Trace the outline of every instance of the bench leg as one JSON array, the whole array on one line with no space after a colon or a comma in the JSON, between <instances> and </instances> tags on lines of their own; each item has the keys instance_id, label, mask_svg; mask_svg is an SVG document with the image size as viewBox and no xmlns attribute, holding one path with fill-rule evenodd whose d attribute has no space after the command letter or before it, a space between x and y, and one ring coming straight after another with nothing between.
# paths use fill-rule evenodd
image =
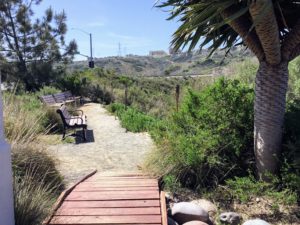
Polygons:
<instances>
[{"instance_id":1,"label":"bench leg","mask_svg":"<svg viewBox=\"0 0 300 225\"><path fill-rule=\"evenodd\" d=\"M85 142L86 140L86 129L84 127L82 131L83 133L83 138Z\"/></svg>"},{"instance_id":2,"label":"bench leg","mask_svg":"<svg viewBox=\"0 0 300 225\"><path fill-rule=\"evenodd\" d=\"M64 125L63 131L63 135L62 140L64 140L66 135L66 129Z\"/></svg>"}]
</instances>

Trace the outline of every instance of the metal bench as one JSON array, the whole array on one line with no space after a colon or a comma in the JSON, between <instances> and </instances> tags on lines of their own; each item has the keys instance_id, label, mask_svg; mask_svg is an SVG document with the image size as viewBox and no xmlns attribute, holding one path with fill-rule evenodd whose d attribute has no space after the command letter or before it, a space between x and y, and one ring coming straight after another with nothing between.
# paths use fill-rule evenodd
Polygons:
<instances>
[{"instance_id":1,"label":"metal bench","mask_svg":"<svg viewBox=\"0 0 300 225\"><path fill-rule=\"evenodd\" d=\"M82 136L84 140L85 141L86 141L86 137L87 121L86 116L84 115L82 110L75 110L71 112L80 112L80 115L76 116L71 115L64 104L63 103L59 109L57 109L57 112L61 117L63 124L63 139L65 139L67 129L71 129L82 128Z\"/></svg>"},{"instance_id":2,"label":"metal bench","mask_svg":"<svg viewBox=\"0 0 300 225\"><path fill-rule=\"evenodd\" d=\"M45 104L51 106L55 106L59 107L62 104L75 103L75 108L78 100L81 104L81 96L73 96L71 92L69 91L64 92L58 93L51 95L40 96L41 101Z\"/></svg>"},{"instance_id":3,"label":"metal bench","mask_svg":"<svg viewBox=\"0 0 300 225\"><path fill-rule=\"evenodd\" d=\"M52 95L44 95L46 96L41 96L39 97L42 102L47 105L52 106L59 106L55 100L54 96Z\"/></svg>"}]
</instances>

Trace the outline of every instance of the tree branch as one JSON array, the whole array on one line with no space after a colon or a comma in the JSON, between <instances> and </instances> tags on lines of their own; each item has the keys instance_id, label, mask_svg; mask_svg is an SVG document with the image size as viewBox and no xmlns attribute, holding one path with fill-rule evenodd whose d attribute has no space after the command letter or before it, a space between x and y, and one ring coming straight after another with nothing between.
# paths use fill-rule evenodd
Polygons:
<instances>
[{"instance_id":1,"label":"tree branch","mask_svg":"<svg viewBox=\"0 0 300 225\"><path fill-rule=\"evenodd\" d=\"M261 44L265 54L266 60L269 64L276 65L281 62L281 54L280 43L279 30L275 14L273 5L272 0L257 0L252 2L250 5L249 11L252 18L256 33L259 38Z\"/></svg>"},{"instance_id":2,"label":"tree branch","mask_svg":"<svg viewBox=\"0 0 300 225\"><path fill-rule=\"evenodd\" d=\"M229 22L229 24L233 29L236 32L240 35L243 40L243 41L248 48L256 55L259 61L262 61L264 58L264 53L262 47L258 38L256 34L253 30L249 31L251 27L251 21L246 17L248 16L244 15L238 18L233 20ZM224 19L228 18L233 15L239 10L238 8L233 6L227 9L222 12L222 16Z\"/></svg>"},{"instance_id":3,"label":"tree branch","mask_svg":"<svg viewBox=\"0 0 300 225\"><path fill-rule=\"evenodd\" d=\"M299 18L295 25L287 36L284 40L282 46L282 55L283 59L289 61L294 58L296 48L300 45L300 20Z\"/></svg>"}]
</instances>

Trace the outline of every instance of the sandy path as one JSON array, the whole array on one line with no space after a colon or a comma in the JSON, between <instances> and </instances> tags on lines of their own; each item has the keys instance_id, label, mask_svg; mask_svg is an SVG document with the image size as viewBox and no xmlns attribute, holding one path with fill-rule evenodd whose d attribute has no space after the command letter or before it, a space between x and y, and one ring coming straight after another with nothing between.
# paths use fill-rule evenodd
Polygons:
<instances>
[{"instance_id":1,"label":"sandy path","mask_svg":"<svg viewBox=\"0 0 300 225\"><path fill-rule=\"evenodd\" d=\"M137 166L143 162L145 154L154 148L154 144L150 136L146 133L136 133L126 132L126 130L120 126L119 122L115 117L111 115L99 104L90 103L81 108L87 116L88 120L88 130L93 130L94 142L77 144L65 144L51 145L48 149L49 154L54 155L59 161L58 167L68 184L77 180L91 170L96 169L101 172L124 171L137 171L138 167Z\"/></svg>"}]
</instances>

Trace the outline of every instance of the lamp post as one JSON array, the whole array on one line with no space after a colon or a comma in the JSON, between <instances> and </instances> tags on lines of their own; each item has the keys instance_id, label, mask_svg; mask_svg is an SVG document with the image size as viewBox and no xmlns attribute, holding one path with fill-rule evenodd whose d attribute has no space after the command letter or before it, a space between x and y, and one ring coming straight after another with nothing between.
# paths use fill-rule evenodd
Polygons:
<instances>
[{"instance_id":1,"label":"lamp post","mask_svg":"<svg viewBox=\"0 0 300 225\"><path fill-rule=\"evenodd\" d=\"M92 49L92 33L90 33L78 28L73 28L71 29L76 30L81 31L81 32L86 34L89 35L90 45L90 51L89 64L88 64L90 68L94 68L93 54Z\"/></svg>"},{"instance_id":2,"label":"lamp post","mask_svg":"<svg viewBox=\"0 0 300 225\"><path fill-rule=\"evenodd\" d=\"M0 225L15 225L14 216L14 208L13 185L13 180L12 171L11 156L10 145L6 142L4 132L3 108L2 92L0 87ZM1 83L1 64L0 66L0 85Z\"/></svg>"}]
</instances>

